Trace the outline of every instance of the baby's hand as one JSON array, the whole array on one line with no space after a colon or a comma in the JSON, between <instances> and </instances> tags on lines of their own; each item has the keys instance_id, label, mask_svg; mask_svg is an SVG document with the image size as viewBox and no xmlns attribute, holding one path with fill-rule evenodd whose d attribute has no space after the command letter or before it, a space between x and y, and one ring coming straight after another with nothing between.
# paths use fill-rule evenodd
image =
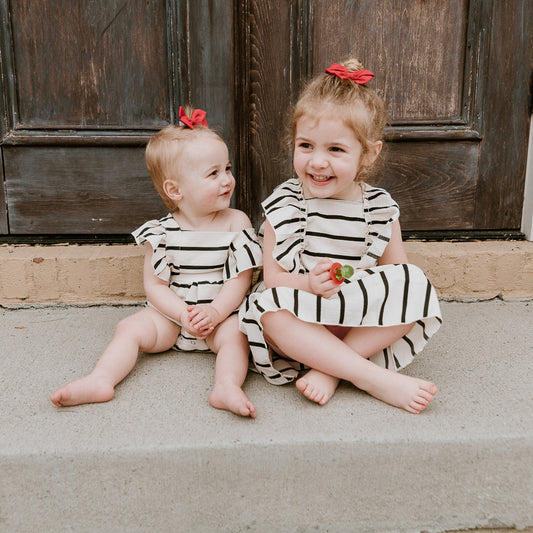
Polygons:
<instances>
[{"instance_id":1,"label":"baby's hand","mask_svg":"<svg viewBox=\"0 0 533 533\"><path fill-rule=\"evenodd\" d=\"M312 292L315 294L327 299L340 291L340 285L333 281L330 274L331 265L333 264L331 260L327 258L323 258L319 262L309 273L309 284Z\"/></svg>"},{"instance_id":2,"label":"baby's hand","mask_svg":"<svg viewBox=\"0 0 533 533\"><path fill-rule=\"evenodd\" d=\"M186 311L184 311L180 317L180 322L185 330L191 335L200 340L204 340L213 330L215 328L200 328L194 325L191 320L189 311L193 306L189 306Z\"/></svg>"},{"instance_id":3,"label":"baby's hand","mask_svg":"<svg viewBox=\"0 0 533 533\"><path fill-rule=\"evenodd\" d=\"M216 308L211 305L196 305L188 307L188 313L190 322L192 326L199 330L211 332L221 321L221 317Z\"/></svg>"}]
</instances>

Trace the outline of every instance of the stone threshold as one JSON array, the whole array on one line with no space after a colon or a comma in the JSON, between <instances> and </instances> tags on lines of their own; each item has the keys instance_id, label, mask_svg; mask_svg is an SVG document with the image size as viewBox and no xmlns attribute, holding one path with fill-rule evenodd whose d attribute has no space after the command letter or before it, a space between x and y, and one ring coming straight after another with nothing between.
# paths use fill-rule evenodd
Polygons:
<instances>
[{"instance_id":1,"label":"stone threshold","mask_svg":"<svg viewBox=\"0 0 533 533\"><path fill-rule=\"evenodd\" d=\"M117 245L19 245L5 244L0 246L0 305L7 307L32 304L120 304L137 303L145 300L142 282L143 248L131 244ZM424 270L435 287L441 299L453 301L479 301L497 298L508 300L524 300L533 299L533 242L525 241L424 242L420 241L407 241L405 245L410 261Z\"/></svg>"}]
</instances>

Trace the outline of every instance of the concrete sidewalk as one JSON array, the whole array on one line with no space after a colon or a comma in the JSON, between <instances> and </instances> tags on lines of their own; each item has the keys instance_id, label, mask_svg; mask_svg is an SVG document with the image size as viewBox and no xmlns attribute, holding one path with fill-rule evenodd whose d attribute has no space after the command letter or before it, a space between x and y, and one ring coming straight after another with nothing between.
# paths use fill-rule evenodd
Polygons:
<instances>
[{"instance_id":1,"label":"concrete sidewalk","mask_svg":"<svg viewBox=\"0 0 533 533\"><path fill-rule=\"evenodd\" d=\"M293 386L275 387L251 373L244 388L259 412L255 421L210 408L207 398L213 384L214 362L213 355L168 353L141 357L135 371L119 386L113 402L58 409L47 398L56 387L90 371L111 336L117 320L135 311L135 307L64 307L0 311L1 364L0 379L0 532L141 532L375 532L380 533L437 532L478 527L523 529L533 524L533 302L490 302L470 304L442 303L444 325L417 360L404 372L437 382L440 391L426 411L417 417L387 405L344 383L327 406L320 407L304 399Z\"/></svg>"}]
</instances>

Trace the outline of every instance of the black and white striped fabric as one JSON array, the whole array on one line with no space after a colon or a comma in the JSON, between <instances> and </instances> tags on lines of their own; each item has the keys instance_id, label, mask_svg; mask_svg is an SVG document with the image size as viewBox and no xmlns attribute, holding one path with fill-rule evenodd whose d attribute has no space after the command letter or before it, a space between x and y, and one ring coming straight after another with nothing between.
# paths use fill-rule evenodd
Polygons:
<instances>
[{"instance_id":1,"label":"black and white striped fabric","mask_svg":"<svg viewBox=\"0 0 533 533\"><path fill-rule=\"evenodd\" d=\"M434 289L420 268L410 264L377 266L377 260L383 253L391 237L392 223L399 217L399 208L385 190L362 184L363 202L354 202L332 199L304 198L299 180L294 178L283 183L262 203L267 219L275 231L276 243L273 254L276 260L286 271L298 273L308 273L323 256L360 270L350 279L345 281L340 292L328 300L307 292L285 287L266 289L263 283L259 284L240 309L241 330L247 334L255 367L270 383L283 384L294 380L303 368L299 363L282 359L269 349L263 337L261 318L265 312L287 310L303 321L326 325L339 325L348 327L383 326L415 323L409 334L369 359L376 364L394 370L399 370L411 362L441 325L440 307Z\"/></svg>"},{"instance_id":2,"label":"black and white striped fabric","mask_svg":"<svg viewBox=\"0 0 533 533\"><path fill-rule=\"evenodd\" d=\"M217 295L225 281L238 276L242 272L262 265L262 252L254 229L250 228L237 232L211 232L182 230L171 214L161 219L148 221L132 233L138 245L149 242L153 249L152 264L156 276L168 282L172 290L187 304L209 304ZM181 350L208 351L205 341L196 339L182 330L174 348Z\"/></svg>"}]
</instances>

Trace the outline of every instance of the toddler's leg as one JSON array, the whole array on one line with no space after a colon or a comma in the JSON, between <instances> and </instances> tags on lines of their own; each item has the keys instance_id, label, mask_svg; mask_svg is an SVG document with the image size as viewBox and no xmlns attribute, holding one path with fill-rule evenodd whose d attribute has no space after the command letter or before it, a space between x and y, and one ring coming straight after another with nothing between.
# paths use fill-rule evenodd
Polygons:
<instances>
[{"instance_id":1,"label":"toddler's leg","mask_svg":"<svg viewBox=\"0 0 533 533\"><path fill-rule=\"evenodd\" d=\"M325 374L350 381L356 386L385 402L413 413L420 413L438 390L434 384L398 373L378 366L369 361L347 344L347 339L341 340L322 326L301 321L285 310L266 314L262 318L265 336L280 352Z\"/></svg>"},{"instance_id":2,"label":"toddler's leg","mask_svg":"<svg viewBox=\"0 0 533 533\"><path fill-rule=\"evenodd\" d=\"M90 374L67 384L55 391L50 398L57 407L109 401L113 398L115 386L133 369L140 350L149 353L157 353L171 348L175 341L179 332L179 327L168 320L155 310L150 308L145 309L120 321L116 327L114 335L110 343L106 348Z\"/></svg>"},{"instance_id":3,"label":"toddler's leg","mask_svg":"<svg viewBox=\"0 0 533 533\"><path fill-rule=\"evenodd\" d=\"M325 405L334 395L338 386L340 379L336 377L326 374L315 369L311 369L306 374L296 381L296 387L301 393L309 399L321 405ZM339 338L343 339L347 333L347 328L332 326L326 326L326 329Z\"/></svg>"},{"instance_id":4,"label":"toddler's leg","mask_svg":"<svg viewBox=\"0 0 533 533\"><path fill-rule=\"evenodd\" d=\"M215 372L215 385L209 397L210 404L215 408L227 410L242 416L256 417L256 409L252 403L241 388L247 375L248 368L249 346L246 336L239 330L238 315L231 315L217 327L213 333L205 340L212 351L217 354Z\"/></svg>"}]
</instances>

